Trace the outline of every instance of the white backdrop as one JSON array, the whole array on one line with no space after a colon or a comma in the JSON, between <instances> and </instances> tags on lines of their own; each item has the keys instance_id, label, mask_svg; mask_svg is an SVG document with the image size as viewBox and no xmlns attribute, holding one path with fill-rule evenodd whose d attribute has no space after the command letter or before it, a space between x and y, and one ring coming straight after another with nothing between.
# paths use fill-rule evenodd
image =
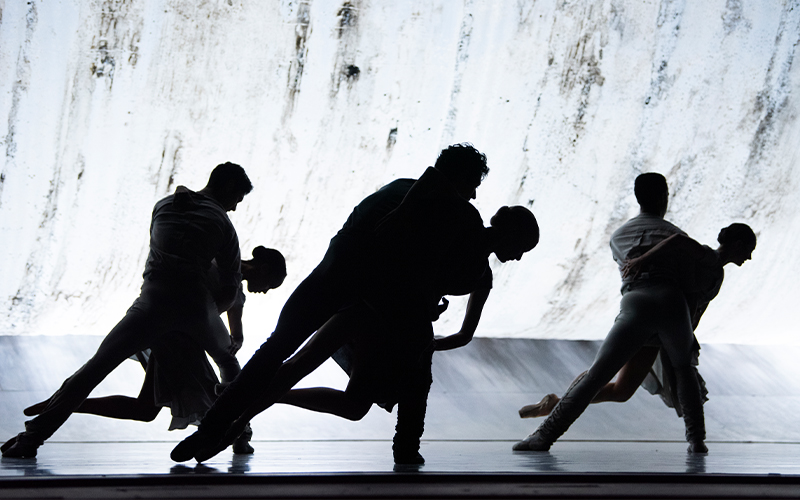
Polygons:
<instances>
[{"instance_id":1,"label":"white backdrop","mask_svg":"<svg viewBox=\"0 0 800 500\"><path fill-rule=\"evenodd\" d=\"M359 200L395 177L419 175L448 143L470 141L487 154L491 171L474 202L486 220L503 204L525 204L535 212L542 228L541 245L519 262L493 265L497 278L478 336L580 339L602 339L616 314L619 278L607 245L612 230L637 211L631 183L641 171L665 173L672 191L669 218L703 243L714 244L718 229L736 220L751 224L760 236L752 264L728 269L725 286L700 325L701 342L796 343L798 247L799 168L798 67L793 64L800 36L800 2L775 0L547 1L414 0L391 2L181 0L0 0L0 162L0 335L106 334L138 293L147 246L151 206L179 184L202 188L213 165L230 160L244 165L256 188L232 216L246 254L258 243L280 249L288 258L289 277L283 287L265 296L250 296L245 315L246 351L253 349L270 333L285 298L322 257L329 240ZM457 331L464 302L457 302L438 327L441 334Z\"/></svg>"}]
</instances>

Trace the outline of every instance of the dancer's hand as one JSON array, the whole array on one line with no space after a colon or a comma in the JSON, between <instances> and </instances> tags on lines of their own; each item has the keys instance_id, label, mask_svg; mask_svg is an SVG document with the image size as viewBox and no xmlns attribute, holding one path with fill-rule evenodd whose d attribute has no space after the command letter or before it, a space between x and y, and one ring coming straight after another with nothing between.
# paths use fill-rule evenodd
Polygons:
<instances>
[{"instance_id":1,"label":"dancer's hand","mask_svg":"<svg viewBox=\"0 0 800 500\"><path fill-rule=\"evenodd\" d=\"M229 348L229 352L233 355L234 355L241 349L243 342L243 338L241 337L237 337L232 335L230 336L231 340L231 343Z\"/></svg>"},{"instance_id":2,"label":"dancer's hand","mask_svg":"<svg viewBox=\"0 0 800 500\"><path fill-rule=\"evenodd\" d=\"M641 271L642 267L642 262L641 258L637 257L626 261L620 269L622 278L636 278Z\"/></svg>"}]
</instances>

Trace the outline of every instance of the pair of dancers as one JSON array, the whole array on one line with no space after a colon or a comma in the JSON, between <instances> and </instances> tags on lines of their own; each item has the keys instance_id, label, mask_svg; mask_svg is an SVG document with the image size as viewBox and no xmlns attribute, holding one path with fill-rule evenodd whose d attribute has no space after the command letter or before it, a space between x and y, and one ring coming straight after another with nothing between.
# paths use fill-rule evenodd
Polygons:
<instances>
[{"instance_id":1,"label":"pair of dancers","mask_svg":"<svg viewBox=\"0 0 800 500\"><path fill-rule=\"evenodd\" d=\"M236 317L241 315L243 269L252 291L265 291L281 283L285 275L285 266L260 266L258 256L242 265L237 234L228 216L252 189L252 184L241 166L228 162L214 168L205 187L195 192L181 186L154 206L150 230L150 251L146 262L141 293L122 319L104 339L91 359L65 382L47 401L27 410L38 416L25 423L25 431L7 441L0 449L4 457L33 458L42 444L78 409L97 410L113 414L131 412L129 417L148 417L157 410L158 398L148 387L137 402L118 399L85 402L91 391L124 360L148 349L155 353L150 366L172 367L175 360L181 360L183 369L171 370L179 374L177 394L165 394L178 418L193 420L193 414L202 415L213 393L209 386L212 371L203 365L205 351L219 367L224 384L238 376L240 366L233 353L241 343ZM220 311L229 311L234 337L230 336L220 317ZM196 346L190 362L177 355L176 346L189 349ZM180 387L194 376L202 378L190 387Z\"/></svg>"},{"instance_id":2,"label":"pair of dancers","mask_svg":"<svg viewBox=\"0 0 800 500\"><path fill-rule=\"evenodd\" d=\"M719 247L715 250L694 241L678 228L663 219L667 209L668 191L666 180L659 173L641 174L635 181L635 193L641 208L640 214L627 222L612 235L611 246L614 259L619 265L622 281L620 312L589 369L577 377L561 398L553 394L546 395L539 403L523 407L519 412L521 417L548 416L535 432L512 447L516 451L547 451L590 404L608 401L626 402L641 383L660 396L684 418L689 452L706 453L703 405L707 392L697 369L700 346L693 332L710 302L718 294L724 278L723 266L733 263L739 266L750 259L756 244L756 236L748 225L735 223L721 230L718 236Z\"/></svg>"}]
</instances>

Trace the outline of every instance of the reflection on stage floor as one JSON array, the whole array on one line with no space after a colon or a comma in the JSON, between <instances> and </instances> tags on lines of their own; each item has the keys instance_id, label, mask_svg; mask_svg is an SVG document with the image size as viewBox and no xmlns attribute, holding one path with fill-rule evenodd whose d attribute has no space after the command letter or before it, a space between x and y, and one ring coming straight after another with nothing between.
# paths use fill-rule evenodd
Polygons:
<instances>
[{"instance_id":1,"label":"reflection on stage floor","mask_svg":"<svg viewBox=\"0 0 800 500\"><path fill-rule=\"evenodd\" d=\"M227 450L206 463L175 464L168 456L175 442L137 442L50 443L41 448L36 460L3 459L0 465L0 499L60 498L157 499L219 498L324 499L359 498L363 499L522 498L673 498L800 498L800 443L739 443L709 442L709 455L689 455L683 442L637 442L565 441L557 443L549 453L511 452L512 441L426 441L421 448L427 464L417 467L398 467L393 464L390 441L256 441L254 455L236 456Z\"/></svg>"}]
</instances>

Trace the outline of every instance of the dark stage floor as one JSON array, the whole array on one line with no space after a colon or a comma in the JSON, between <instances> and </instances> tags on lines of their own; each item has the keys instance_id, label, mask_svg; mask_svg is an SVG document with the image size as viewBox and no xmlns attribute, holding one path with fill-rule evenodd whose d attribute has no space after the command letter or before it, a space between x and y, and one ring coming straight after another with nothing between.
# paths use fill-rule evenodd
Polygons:
<instances>
[{"instance_id":1,"label":"dark stage floor","mask_svg":"<svg viewBox=\"0 0 800 500\"><path fill-rule=\"evenodd\" d=\"M363 421L354 422L280 405L253 420L256 454L250 457L233 457L229 451L203 465L172 463L169 450L191 430L168 432L169 416L167 410L153 423L120 421L88 415L73 415L40 451L36 461L4 460L0 464L0 498L364 498L800 498L800 368L800 348L768 346L704 345L700 368L711 394L705 408L710 453L706 456L687 456L682 420L657 398L640 389L628 403L591 405L550 453L512 453L511 445L534 430L540 419L520 420L516 410L550 392L561 392L592 362L598 342L479 338L463 349L442 353L434 358L434 381L429 400L422 451L428 463L420 468L394 468L390 449L396 416L374 407ZM7 439L24 429L23 408L48 396L96 350L99 338L0 337L0 437ZM137 394L143 375L137 363L127 361L93 395ZM347 377L334 365L303 382L307 386L341 384Z\"/></svg>"},{"instance_id":2,"label":"dark stage floor","mask_svg":"<svg viewBox=\"0 0 800 500\"><path fill-rule=\"evenodd\" d=\"M394 467L389 441L255 441L256 455L235 457L228 450L205 464L174 464L167 455L175 443L49 443L42 447L36 460L3 459L0 465L0 498L457 498L800 498L800 444L774 443L709 443L709 455L687 455L684 442L629 442L561 441L548 453L512 453L510 441L428 441L421 447L427 463L420 467Z\"/></svg>"}]
</instances>

